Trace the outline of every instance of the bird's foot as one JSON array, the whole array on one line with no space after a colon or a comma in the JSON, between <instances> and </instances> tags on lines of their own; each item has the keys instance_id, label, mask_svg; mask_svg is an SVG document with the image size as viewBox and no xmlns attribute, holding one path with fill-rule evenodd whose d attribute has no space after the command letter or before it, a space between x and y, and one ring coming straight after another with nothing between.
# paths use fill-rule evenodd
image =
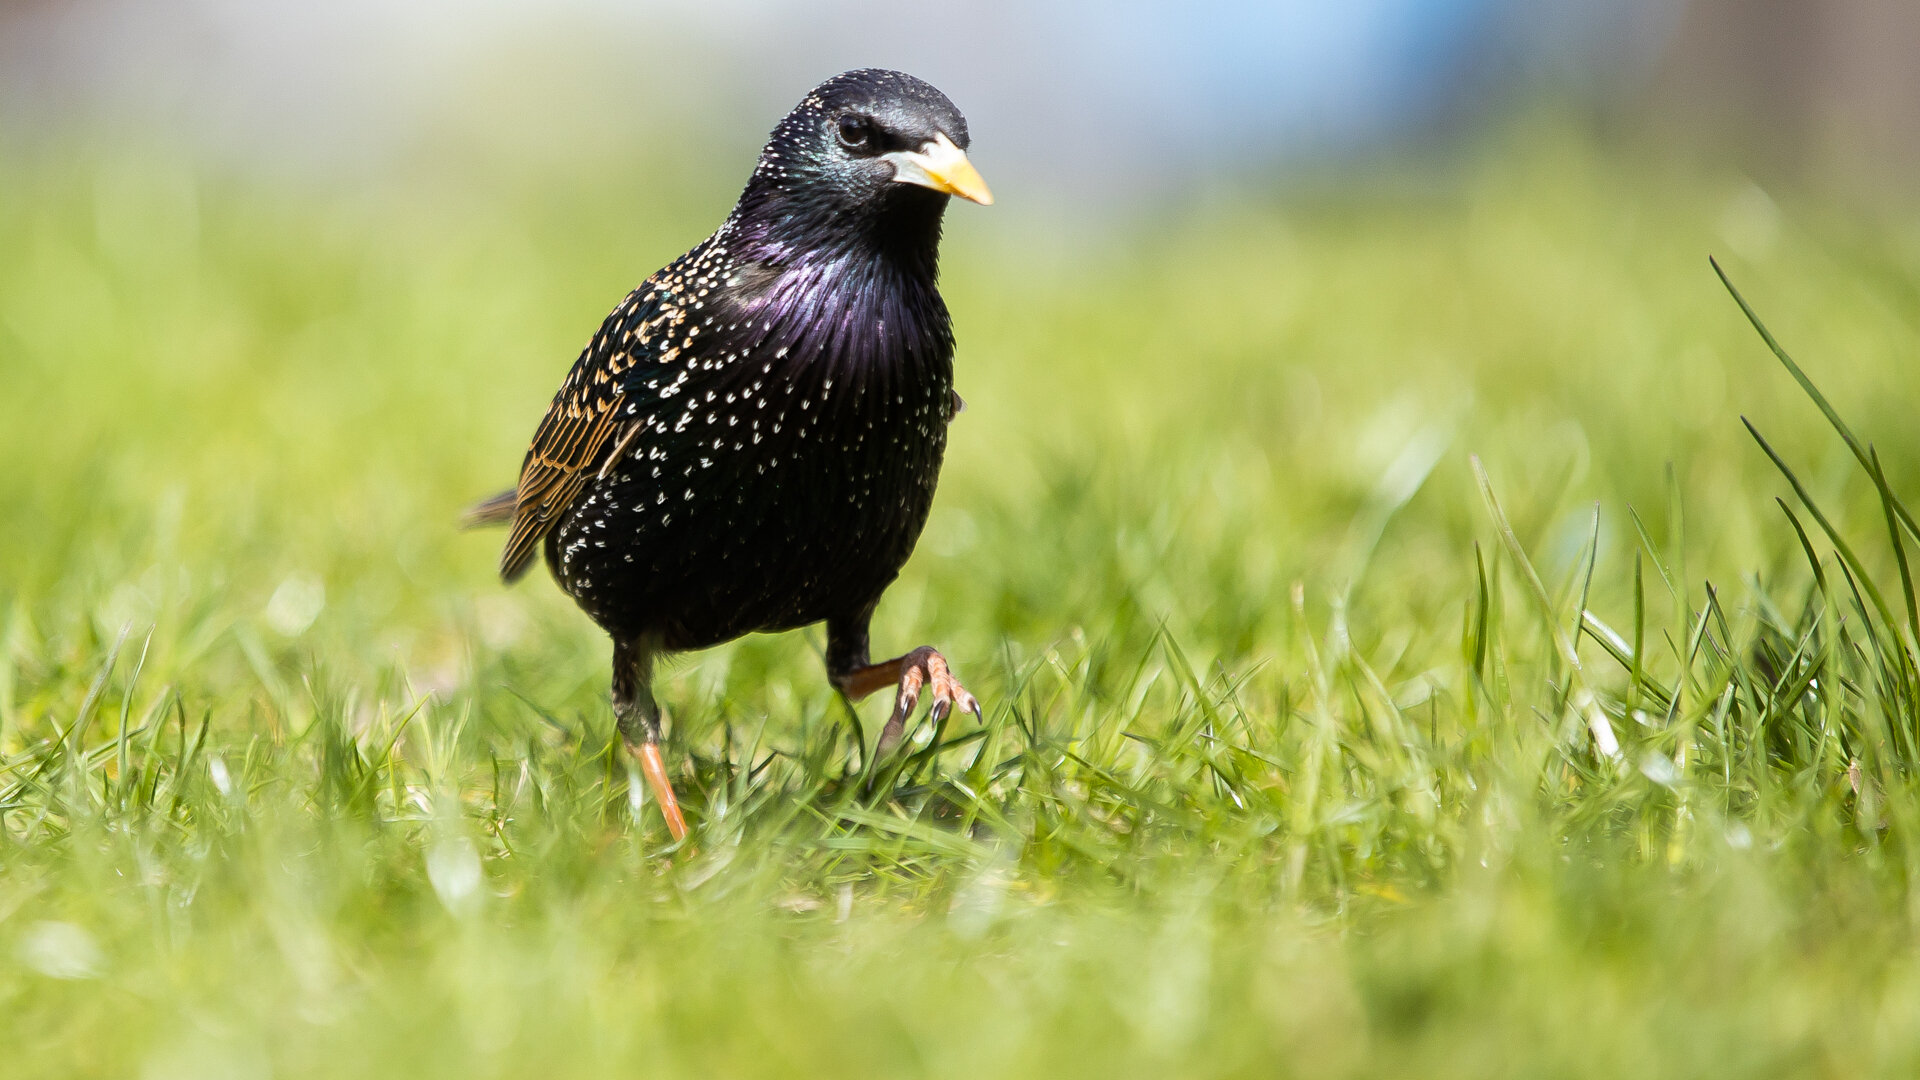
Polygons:
<instances>
[{"instance_id":1,"label":"bird's foot","mask_svg":"<svg viewBox=\"0 0 1920 1080\"><path fill-rule=\"evenodd\" d=\"M664 817L670 833L675 841L684 839L688 830L666 771L658 743L648 740L637 741L627 740L626 746L639 762L644 776Z\"/></svg>"},{"instance_id":2,"label":"bird's foot","mask_svg":"<svg viewBox=\"0 0 1920 1080\"><path fill-rule=\"evenodd\" d=\"M877 758L887 755L901 740L906 722L916 708L923 690L931 693L928 717L937 725L955 708L972 712L979 719L983 719L979 703L951 672L945 658L930 646L921 646L899 659L900 674L894 710L879 736L875 752Z\"/></svg>"}]
</instances>

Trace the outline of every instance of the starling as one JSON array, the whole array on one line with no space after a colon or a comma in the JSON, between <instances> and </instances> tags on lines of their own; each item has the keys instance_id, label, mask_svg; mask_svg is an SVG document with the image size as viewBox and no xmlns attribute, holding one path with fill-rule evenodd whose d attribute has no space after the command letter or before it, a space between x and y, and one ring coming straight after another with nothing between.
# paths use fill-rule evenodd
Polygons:
<instances>
[{"instance_id":1,"label":"starling","mask_svg":"<svg viewBox=\"0 0 1920 1080\"><path fill-rule=\"evenodd\" d=\"M988 205L992 196L967 157L967 122L944 94L918 78L871 68L837 75L815 88L775 127L733 211L710 237L647 279L610 313L572 367L533 436L515 488L473 509L470 522L512 524L499 569L510 584L541 550L556 581L613 639L612 701L620 734L638 760L675 839L686 829L658 749L662 726L650 685L657 656L716 645L744 635L826 623L828 678L850 700L892 685L896 702L875 749L881 755L896 745L924 689L934 718L980 707L930 646L876 664L869 659L869 623L877 603L913 550L930 510L950 422L963 405L953 386L951 325L936 283L940 224L951 194Z\"/></svg>"}]
</instances>

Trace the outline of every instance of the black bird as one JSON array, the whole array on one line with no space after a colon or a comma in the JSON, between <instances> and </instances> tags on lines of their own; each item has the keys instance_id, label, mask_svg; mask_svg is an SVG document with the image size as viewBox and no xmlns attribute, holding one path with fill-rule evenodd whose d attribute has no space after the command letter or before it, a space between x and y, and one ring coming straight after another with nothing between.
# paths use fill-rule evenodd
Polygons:
<instances>
[{"instance_id":1,"label":"black bird","mask_svg":"<svg viewBox=\"0 0 1920 1080\"><path fill-rule=\"evenodd\" d=\"M781 631L826 621L828 677L851 700L894 685L897 701L875 749L881 755L896 745L924 687L931 694L930 716L980 708L931 646L876 664L869 659L869 622L877 603L911 553L928 517L951 419L963 405L953 388L951 319L935 284L942 217L952 194L988 205L992 196L969 160L967 122L946 96L917 77L868 68L835 76L812 90L775 128L734 210L709 238L647 279L612 311L575 363L534 434L516 487L470 511L470 523L512 523L499 572L512 583L541 549L556 580L614 640L612 699L619 730L640 763L676 840L686 829L658 750L662 724L650 686L656 656L716 645L751 632Z\"/></svg>"}]
</instances>

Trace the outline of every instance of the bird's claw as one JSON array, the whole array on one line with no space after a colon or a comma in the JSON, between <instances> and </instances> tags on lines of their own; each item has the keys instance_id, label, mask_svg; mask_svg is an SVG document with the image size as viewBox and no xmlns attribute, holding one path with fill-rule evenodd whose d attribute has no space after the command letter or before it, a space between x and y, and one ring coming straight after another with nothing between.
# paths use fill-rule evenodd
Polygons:
<instances>
[{"instance_id":1,"label":"bird's claw","mask_svg":"<svg viewBox=\"0 0 1920 1080\"><path fill-rule=\"evenodd\" d=\"M876 755L885 755L901 740L906 722L918 705L923 689L932 693L927 717L936 725L944 721L956 707L981 717L982 711L977 699L953 675L945 659L931 647L923 646L902 657L901 672L894 710L883 730L876 748Z\"/></svg>"}]
</instances>

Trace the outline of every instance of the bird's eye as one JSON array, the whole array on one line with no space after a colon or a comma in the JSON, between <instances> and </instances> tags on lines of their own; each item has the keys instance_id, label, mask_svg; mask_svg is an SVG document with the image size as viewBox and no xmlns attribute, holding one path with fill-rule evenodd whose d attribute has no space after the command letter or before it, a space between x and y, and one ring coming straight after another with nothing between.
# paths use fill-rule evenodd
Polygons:
<instances>
[{"instance_id":1,"label":"bird's eye","mask_svg":"<svg viewBox=\"0 0 1920 1080\"><path fill-rule=\"evenodd\" d=\"M838 136L842 144L849 149L856 150L869 148L873 138L872 126L868 118L856 115L841 116L838 122Z\"/></svg>"}]
</instances>

